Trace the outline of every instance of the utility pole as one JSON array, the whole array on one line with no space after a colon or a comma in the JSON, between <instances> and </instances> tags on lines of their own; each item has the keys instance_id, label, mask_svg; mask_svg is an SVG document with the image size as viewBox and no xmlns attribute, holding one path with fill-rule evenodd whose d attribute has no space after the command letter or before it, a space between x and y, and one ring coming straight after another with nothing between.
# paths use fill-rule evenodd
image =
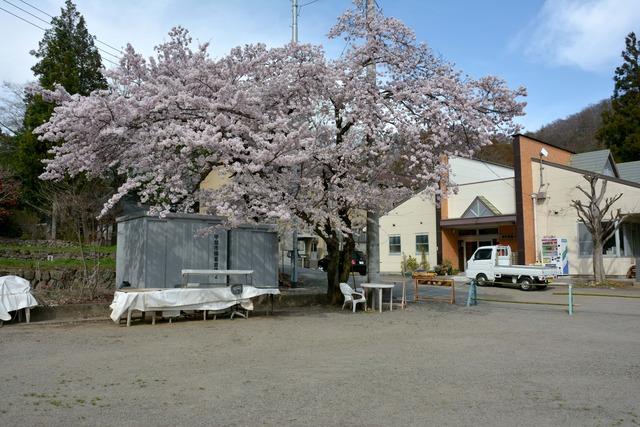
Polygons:
<instances>
[{"instance_id":1,"label":"utility pole","mask_svg":"<svg viewBox=\"0 0 640 427\"><path fill-rule=\"evenodd\" d=\"M292 288L297 286L298 273L297 269L298 247L298 239L297 228L294 228L292 235L293 242L292 254L291 258L292 262L291 267L291 275L290 279ZM291 0L292 10L292 32L291 43L295 45L298 41L298 0Z\"/></svg>"},{"instance_id":2,"label":"utility pole","mask_svg":"<svg viewBox=\"0 0 640 427\"><path fill-rule=\"evenodd\" d=\"M293 0L291 1L292 7L292 37L291 42L293 43L297 43L298 41L298 8L299 10L298 4L298 0Z\"/></svg>"},{"instance_id":3,"label":"utility pole","mask_svg":"<svg viewBox=\"0 0 640 427\"><path fill-rule=\"evenodd\" d=\"M367 264L368 281L371 283L380 283L380 277L379 244L379 211L377 206L369 206L367 210L367 219L366 223L367 239L366 243L367 251ZM373 19L376 13L375 4L375 0L366 0L366 14L367 20ZM368 64L367 75L372 84L375 85L376 75L376 67L375 63Z\"/></svg>"}]
</instances>

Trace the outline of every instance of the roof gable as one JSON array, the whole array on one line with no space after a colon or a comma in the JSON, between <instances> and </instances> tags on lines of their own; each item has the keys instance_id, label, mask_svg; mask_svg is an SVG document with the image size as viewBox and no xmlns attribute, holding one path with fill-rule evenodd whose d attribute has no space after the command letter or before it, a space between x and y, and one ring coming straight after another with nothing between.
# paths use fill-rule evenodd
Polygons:
<instances>
[{"instance_id":1,"label":"roof gable","mask_svg":"<svg viewBox=\"0 0 640 427\"><path fill-rule=\"evenodd\" d=\"M473 218L494 216L501 215L501 212L490 202L483 196L477 196L465 211L462 216L462 218Z\"/></svg>"},{"instance_id":2,"label":"roof gable","mask_svg":"<svg viewBox=\"0 0 640 427\"><path fill-rule=\"evenodd\" d=\"M575 154L571 158L569 165L575 168L604 175L618 177L618 171L612 156L610 150L606 149L604 150L600 150Z\"/></svg>"}]
</instances>

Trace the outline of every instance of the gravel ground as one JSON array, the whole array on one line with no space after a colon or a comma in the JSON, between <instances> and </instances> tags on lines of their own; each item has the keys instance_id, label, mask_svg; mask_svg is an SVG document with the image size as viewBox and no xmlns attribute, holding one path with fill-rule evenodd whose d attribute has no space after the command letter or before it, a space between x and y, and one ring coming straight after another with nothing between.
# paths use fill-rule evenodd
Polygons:
<instances>
[{"instance_id":1,"label":"gravel ground","mask_svg":"<svg viewBox=\"0 0 640 427\"><path fill-rule=\"evenodd\" d=\"M0 425L347 425L498 425L511 426L570 425L583 426L636 425L640 423L640 301L586 297L578 300L577 314L570 318L561 307L492 303L484 302L471 308L438 303L412 305L406 311L356 313L323 307L281 310L273 316L252 316L249 320L184 321L154 325L138 323L129 328L105 322L68 325L8 325L0 330L0 351L2 387L0 394ZM515 299L555 300L552 291L525 293L513 289L483 288L480 294Z\"/></svg>"}]
</instances>

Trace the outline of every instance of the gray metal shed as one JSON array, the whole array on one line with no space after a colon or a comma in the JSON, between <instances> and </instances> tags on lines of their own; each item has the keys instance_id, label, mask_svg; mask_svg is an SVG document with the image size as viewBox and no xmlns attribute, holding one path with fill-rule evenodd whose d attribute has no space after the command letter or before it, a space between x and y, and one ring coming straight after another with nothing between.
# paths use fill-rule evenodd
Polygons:
<instances>
[{"instance_id":1,"label":"gray metal shed","mask_svg":"<svg viewBox=\"0 0 640 427\"><path fill-rule=\"evenodd\" d=\"M275 225L243 226L228 230L221 228L205 235L197 235L200 230L222 224L222 217L193 214L170 214L162 218L144 213L138 213L117 218L116 284L128 281L133 287L146 288L170 288L182 282L181 269L254 269L253 283L258 286L278 287L278 239ZM199 276L192 281L215 283L226 283L226 276Z\"/></svg>"}]
</instances>

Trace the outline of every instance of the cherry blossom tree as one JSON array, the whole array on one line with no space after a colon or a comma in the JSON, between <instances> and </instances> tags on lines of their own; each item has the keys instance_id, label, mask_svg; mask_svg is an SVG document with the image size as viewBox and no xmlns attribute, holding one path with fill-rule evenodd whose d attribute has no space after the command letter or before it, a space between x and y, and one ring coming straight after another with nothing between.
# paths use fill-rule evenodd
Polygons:
<instances>
[{"instance_id":1,"label":"cherry blossom tree","mask_svg":"<svg viewBox=\"0 0 640 427\"><path fill-rule=\"evenodd\" d=\"M329 255L328 294L335 302L339 293L338 282L347 278L355 227L362 227L353 214L358 209L384 209L418 189L441 197L447 174L446 155L470 156L498 133L515 133L514 117L522 114L524 89L510 90L504 81L493 76L475 79L465 76L422 44L416 42L413 32L396 19L377 14L365 17L360 0L340 17L328 36L345 39L346 47L340 58L328 59L320 46L293 44L272 48L259 44L235 48L228 55L215 59L208 56L206 43L193 50L187 30L176 28L170 33L170 40L156 48L156 57L145 59L129 45L119 67L106 73L111 83L108 90L95 91L89 96L69 95L61 88L44 94L58 103L52 119L38 129L44 140L65 142L55 147L42 178L54 180L83 172L96 177L115 171L126 180L104 208L106 214L126 193L134 192L157 213L192 210L206 205L208 212L227 217L230 224L265 221L292 224L312 230L326 242ZM222 169L230 175L229 183L214 191L199 190L199 183L214 169ZM376 76L368 70L376 66Z\"/></svg>"}]
</instances>

